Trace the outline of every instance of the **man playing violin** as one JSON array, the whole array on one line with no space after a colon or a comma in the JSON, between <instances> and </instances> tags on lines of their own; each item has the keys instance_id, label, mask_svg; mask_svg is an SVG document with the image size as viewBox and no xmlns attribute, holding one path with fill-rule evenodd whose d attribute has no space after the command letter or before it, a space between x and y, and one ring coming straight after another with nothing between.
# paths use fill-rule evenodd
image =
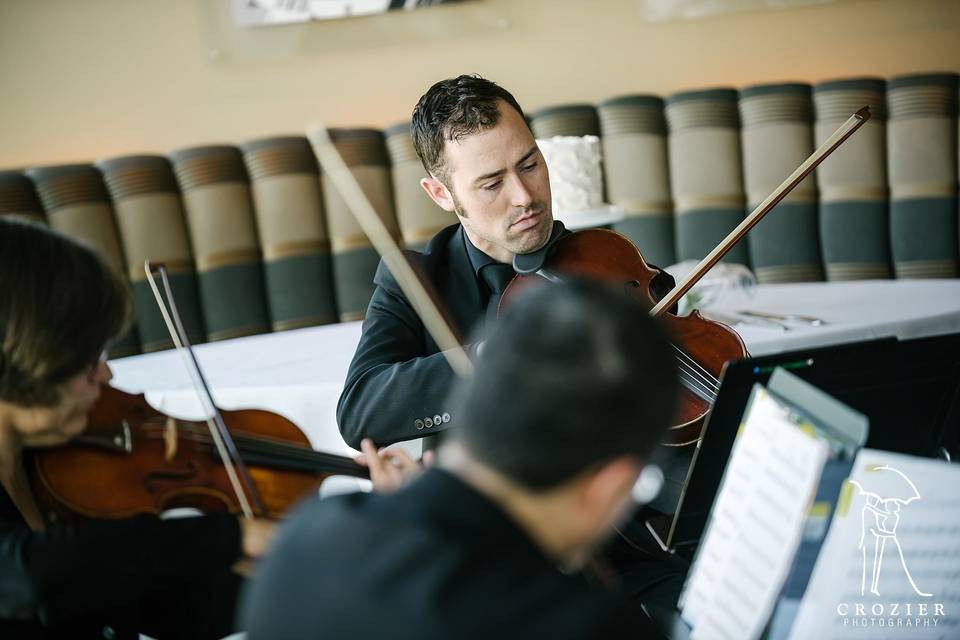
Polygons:
<instances>
[{"instance_id":1,"label":"man playing violin","mask_svg":"<svg viewBox=\"0 0 960 640\"><path fill-rule=\"evenodd\" d=\"M509 92L487 79L465 75L435 83L414 108L411 127L414 146L428 174L420 183L426 192L441 208L456 215L459 223L443 229L428 243L423 253L406 252L431 285L455 328L465 333L482 321L514 274L511 264L514 255L535 252L549 241L553 227L548 170L519 104ZM363 438L371 438L378 446L427 436L431 447L434 435L456 425L458 418L446 402L455 376L391 274L382 263L375 276L376 287L365 316L361 340L351 364L337 410L338 425L347 444L358 449ZM673 287L672 279L663 272L654 282L658 296Z\"/></svg>"},{"instance_id":2,"label":"man playing violin","mask_svg":"<svg viewBox=\"0 0 960 640\"><path fill-rule=\"evenodd\" d=\"M272 537L274 524L263 521L242 521L227 514L167 520L146 516L65 526L46 523L29 487L23 456L30 449L62 445L85 430L88 413L112 375L104 357L108 344L126 331L131 313L127 285L91 250L39 225L2 217L0 221L0 638L64 637L137 638L140 631L159 638L219 638L231 631L238 576L231 569L240 561L262 555Z\"/></svg>"},{"instance_id":3,"label":"man playing violin","mask_svg":"<svg viewBox=\"0 0 960 640\"><path fill-rule=\"evenodd\" d=\"M433 288L453 325L462 331L474 328L496 310L500 294L515 274L511 264L514 255L535 252L549 242L554 231L548 170L519 104L509 92L487 79L465 75L435 83L420 99L413 112L411 128L413 144L428 174L420 183L437 205L457 216L459 223L441 230L421 253L405 252ZM415 438L427 438L426 449L436 446L437 434L455 426L460 418L447 401L455 375L387 267L382 262L375 278L376 287L364 320L362 334L336 411L341 432L347 443L358 449L365 438L379 446ZM628 588L637 598L674 605L686 566L672 557L665 557L639 522L631 523L631 541L617 539L605 552L621 573L630 576ZM652 282L654 296L661 297L673 287L673 279L663 271ZM494 402L488 409L490 423L507 419L505 407ZM600 428L596 437L606 437ZM672 572L673 579L661 579Z\"/></svg>"},{"instance_id":4,"label":"man playing violin","mask_svg":"<svg viewBox=\"0 0 960 640\"><path fill-rule=\"evenodd\" d=\"M393 493L338 496L305 506L290 519L244 600L243 615L251 640L316 637L420 639L471 638L576 638L657 637L640 608L598 574L580 572L597 547L635 506L634 498L649 499L647 461L666 430L676 406L678 381L673 352L662 328L633 300L600 284L574 281L551 288L542 287L510 306L478 356L473 377L457 384L448 406L462 418L451 428L435 465ZM364 441L375 486L401 482L399 468L412 468L407 457L378 457ZM503 411L491 420L493 406Z\"/></svg>"}]
</instances>

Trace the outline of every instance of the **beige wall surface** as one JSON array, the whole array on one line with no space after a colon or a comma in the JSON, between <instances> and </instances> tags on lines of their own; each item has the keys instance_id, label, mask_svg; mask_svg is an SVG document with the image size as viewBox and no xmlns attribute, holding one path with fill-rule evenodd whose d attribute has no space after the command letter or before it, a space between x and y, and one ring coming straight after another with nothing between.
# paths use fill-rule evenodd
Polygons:
<instances>
[{"instance_id":1,"label":"beige wall surface","mask_svg":"<svg viewBox=\"0 0 960 640\"><path fill-rule=\"evenodd\" d=\"M331 126L384 126L408 118L414 102L433 81L459 73L478 72L510 88L527 110L565 102L598 100L630 92L666 94L677 90L791 80L812 82L855 75L891 75L922 71L960 71L960 0L848 0L788 9L769 9L694 20L649 23L641 18L642 0L485 0L418 11L280 27L242 29L232 26L227 0L0 0L0 168L87 160L134 152L165 152L178 147L303 131L308 122L322 120Z\"/></svg>"}]
</instances>

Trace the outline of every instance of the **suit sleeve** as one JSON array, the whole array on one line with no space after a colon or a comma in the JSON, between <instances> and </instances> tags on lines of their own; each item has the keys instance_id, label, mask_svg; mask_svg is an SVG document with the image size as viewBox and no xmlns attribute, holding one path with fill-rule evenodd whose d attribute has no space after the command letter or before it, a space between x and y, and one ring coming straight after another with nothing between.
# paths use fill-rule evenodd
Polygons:
<instances>
[{"instance_id":1,"label":"suit sleeve","mask_svg":"<svg viewBox=\"0 0 960 640\"><path fill-rule=\"evenodd\" d=\"M96 521L79 525L54 527L44 532L35 532L21 524L0 520L0 619L40 619L48 624L85 613L134 602L157 579L185 577L192 578L226 572L241 555L240 529L236 517L224 513L200 517L163 520L147 515L127 519Z\"/></svg>"},{"instance_id":2,"label":"suit sleeve","mask_svg":"<svg viewBox=\"0 0 960 640\"><path fill-rule=\"evenodd\" d=\"M337 410L338 423L342 436L349 446L359 449L361 440L368 436L379 446L425 436L449 427L456 417L450 415L447 398L455 377L442 352L427 355L426 335L422 322L399 288L389 271L381 261L375 279L376 287L367 311L359 344L351 364Z\"/></svg>"}]
</instances>

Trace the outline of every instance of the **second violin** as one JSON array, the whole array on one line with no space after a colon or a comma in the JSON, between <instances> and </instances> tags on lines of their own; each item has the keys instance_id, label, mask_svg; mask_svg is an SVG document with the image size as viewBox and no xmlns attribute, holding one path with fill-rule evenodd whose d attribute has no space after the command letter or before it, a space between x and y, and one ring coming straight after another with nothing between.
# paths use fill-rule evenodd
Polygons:
<instances>
[{"instance_id":1,"label":"second violin","mask_svg":"<svg viewBox=\"0 0 960 640\"><path fill-rule=\"evenodd\" d=\"M27 465L34 493L45 518L52 523L88 518L122 518L144 513L159 513L172 508L191 507L205 512L218 511L240 512L239 504L205 423L170 418L149 406L142 395L132 395L107 386L91 411L86 432L67 445L31 452ZM280 415L260 410L222 411L225 422L246 463L265 511L256 515L277 517L314 491L325 478L333 474L368 477L367 470L348 457L314 451L305 435L295 424Z\"/></svg>"}]
</instances>

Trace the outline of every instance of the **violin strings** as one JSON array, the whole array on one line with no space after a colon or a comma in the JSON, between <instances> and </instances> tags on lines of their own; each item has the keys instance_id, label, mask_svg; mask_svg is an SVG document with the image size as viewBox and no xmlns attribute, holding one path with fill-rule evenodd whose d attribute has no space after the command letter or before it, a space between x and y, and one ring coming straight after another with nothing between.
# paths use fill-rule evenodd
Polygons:
<instances>
[{"instance_id":1,"label":"violin strings","mask_svg":"<svg viewBox=\"0 0 960 640\"><path fill-rule=\"evenodd\" d=\"M715 377L701 365L687 354L681 349L675 345L671 345L680 356L681 360L693 366L694 370L699 372L700 377L706 380L707 382L715 391L719 389L719 380Z\"/></svg>"},{"instance_id":2,"label":"violin strings","mask_svg":"<svg viewBox=\"0 0 960 640\"><path fill-rule=\"evenodd\" d=\"M682 361L679 361L679 366L681 377L688 380L706 393L712 395L716 396L716 388L698 372Z\"/></svg>"},{"instance_id":3,"label":"violin strings","mask_svg":"<svg viewBox=\"0 0 960 640\"><path fill-rule=\"evenodd\" d=\"M706 396L706 399L711 401L715 400L717 393L715 389L703 381L703 378L691 372L689 368L681 365L680 370L680 377L691 385L694 386Z\"/></svg>"},{"instance_id":4,"label":"violin strings","mask_svg":"<svg viewBox=\"0 0 960 640\"><path fill-rule=\"evenodd\" d=\"M714 394L718 391L718 385L716 379L711 376L708 372L704 372L695 362L690 361L688 356L680 356L680 365L682 370L698 381L701 386Z\"/></svg>"},{"instance_id":5,"label":"violin strings","mask_svg":"<svg viewBox=\"0 0 960 640\"><path fill-rule=\"evenodd\" d=\"M680 372L680 381L683 385L685 387L695 395L708 402L710 401L710 395L709 391L705 390L701 384L694 378L687 374Z\"/></svg>"},{"instance_id":6,"label":"violin strings","mask_svg":"<svg viewBox=\"0 0 960 640\"><path fill-rule=\"evenodd\" d=\"M685 371L681 371L680 376L681 382L691 391L706 401L712 403L717 396L699 380Z\"/></svg>"},{"instance_id":7,"label":"violin strings","mask_svg":"<svg viewBox=\"0 0 960 640\"><path fill-rule=\"evenodd\" d=\"M680 376L680 380L684 387L708 403L712 403L715 399L716 396L703 386L702 383L688 374L681 372Z\"/></svg>"},{"instance_id":8,"label":"violin strings","mask_svg":"<svg viewBox=\"0 0 960 640\"><path fill-rule=\"evenodd\" d=\"M680 376L680 380L684 387L702 399L707 402L712 402L711 394L695 379L681 372Z\"/></svg>"},{"instance_id":9,"label":"violin strings","mask_svg":"<svg viewBox=\"0 0 960 640\"><path fill-rule=\"evenodd\" d=\"M681 349L673 345L677 355L681 381L695 393L710 402L715 401L720 382L715 378Z\"/></svg>"},{"instance_id":10,"label":"violin strings","mask_svg":"<svg viewBox=\"0 0 960 640\"><path fill-rule=\"evenodd\" d=\"M241 451L246 452L272 456L276 464L281 465L285 462L302 462L309 463L319 469L333 468L355 476L359 468L355 462L347 457L318 451L294 444L275 442L253 436L235 435L234 439ZM205 444L212 444L212 439L209 433L203 428L191 422L177 420L179 432L193 441ZM158 425L163 420L159 418L151 418L143 421L145 425L152 423Z\"/></svg>"}]
</instances>

